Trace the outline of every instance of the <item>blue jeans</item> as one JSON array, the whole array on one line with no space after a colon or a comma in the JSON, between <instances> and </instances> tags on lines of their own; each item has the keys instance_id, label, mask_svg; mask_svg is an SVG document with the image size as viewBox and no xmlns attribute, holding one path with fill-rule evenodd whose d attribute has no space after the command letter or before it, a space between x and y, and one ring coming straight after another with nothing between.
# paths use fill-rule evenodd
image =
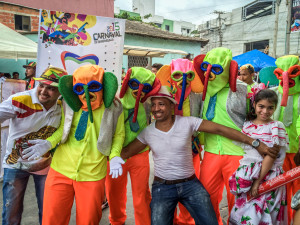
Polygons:
<instances>
[{"instance_id":1,"label":"blue jeans","mask_svg":"<svg viewBox=\"0 0 300 225\"><path fill-rule=\"evenodd\" d=\"M189 212L194 219L196 224L207 225L219 225L208 193L200 182L196 177L195 179L188 181L176 184L169 185L155 181L153 182L152 187L152 200L150 205L151 209L151 225L173 225L174 210L178 202L182 203Z\"/></svg>"},{"instance_id":2,"label":"blue jeans","mask_svg":"<svg viewBox=\"0 0 300 225\"><path fill-rule=\"evenodd\" d=\"M17 225L21 224L21 221L23 209L23 202L26 189L28 181L30 175L32 175L34 179L37 201L39 212L39 223L42 224L43 201L44 191L45 182L47 175L39 175L31 174L25 171L17 169L12 169L4 168L3 187L3 204L2 221L2 225Z\"/></svg>"}]
</instances>

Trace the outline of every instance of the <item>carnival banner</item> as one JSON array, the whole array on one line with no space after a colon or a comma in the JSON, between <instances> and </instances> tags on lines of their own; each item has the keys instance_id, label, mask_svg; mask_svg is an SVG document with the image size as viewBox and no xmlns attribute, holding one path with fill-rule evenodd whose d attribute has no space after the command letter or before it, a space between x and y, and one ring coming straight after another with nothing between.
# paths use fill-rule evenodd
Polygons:
<instances>
[{"instance_id":1,"label":"carnival banner","mask_svg":"<svg viewBox=\"0 0 300 225\"><path fill-rule=\"evenodd\" d=\"M292 0L292 4L291 21L291 32L299 32L300 30L300 0Z\"/></svg>"},{"instance_id":2,"label":"carnival banner","mask_svg":"<svg viewBox=\"0 0 300 225\"><path fill-rule=\"evenodd\" d=\"M125 26L125 20L119 19L73 13L67 13L58 11L40 10L40 18L38 44L37 76L40 76L45 69L50 65L57 67L64 68L71 75L74 71L74 70L83 65L88 63L98 65L104 68L105 71L114 73L118 77L118 81L121 82L122 57L123 53Z\"/></svg>"},{"instance_id":3,"label":"carnival banner","mask_svg":"<svg viewBox=\"0 0 300 225\"><path fill-rule=\"evenodd\" d=\"M0 94L1 98L0 99L0 103L4 101L10 97L10 96L19 92L25 91L26 85L26 81L22 80L6 79L1 78L0 81ZM7 120L2 123L1 122L0 131L0 137L1 143L0 150L1 154L0 173L0 178L3 177L3 171L4 173L2 166L3 159L5 155L6 149L7 140L9 131L9 121L11 120Z\"/></svg>"}]
</instances>

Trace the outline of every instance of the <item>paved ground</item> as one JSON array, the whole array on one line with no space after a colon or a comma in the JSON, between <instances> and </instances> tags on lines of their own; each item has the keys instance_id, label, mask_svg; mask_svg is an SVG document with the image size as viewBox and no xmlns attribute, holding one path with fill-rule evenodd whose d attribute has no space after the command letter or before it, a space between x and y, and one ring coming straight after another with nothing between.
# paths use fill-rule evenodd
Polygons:
<instances>
[{"instance_id":1,"label":"paved ground","mask_svg":"<svg viewBox=\"0 0 300 225\"><path fill-rule=\"evenodd\" d=\"M22 225L38 225L38 210L35 195L34 188L34 184L32 179L30 179L26 192L25 196L24 205L24 210L22 220ZM130 179L129 179L128 185L128 189L127 193L128 197L127 206L127 216L126 225L135 225L134 219L134 215L133 206L132 200ZM225 224L226 224L224 221L227 221L228 215L226 199L226 194L224 191L224 196L222 201L220 205L221 214ZM110 209L104 209L102 219L99 225L109 225L108 214ZM75 204L74 204L70 221L69 225L76 225L75 214ZM153 179L153 162L151 158L150 163L151 168L150 177L150 186ZM3 203L2 194L0 194L0 207L2 213ZM0 218L2 222L2 215L0 215Z\"/></svg>"}]
</instances>

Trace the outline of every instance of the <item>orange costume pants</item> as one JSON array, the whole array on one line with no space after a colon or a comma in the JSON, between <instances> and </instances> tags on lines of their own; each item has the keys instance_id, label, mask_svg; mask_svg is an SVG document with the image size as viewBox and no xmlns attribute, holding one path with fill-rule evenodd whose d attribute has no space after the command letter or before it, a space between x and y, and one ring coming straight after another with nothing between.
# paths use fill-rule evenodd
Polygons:
<instances>
[{"instance_id":1,"label":"orange costume pants","mask_svg":"<svg viewBox=\"0 0 300 225\"><path fill-rule=\"evenodd\" d=\"M102 215L102 210L101 206L104 198L105 178L98 181L85 181L81 182L75 181L61 174L50 168L45 184L42 225L68 225L70 219L72 206L75 198L76 204L76 225L99 225Z\"/></svg>"},{"instance_id":2,"label":"orange costume pants","mask_svg":"<svg viewBox=\"0 0 300 225\"><path fill-rule=\"evenodd\" d=\"M177 207L175 210L174 221L173 219L174 224L183 225L195 225L195 221L194 220L186 208L180 203L178 205L180 211L178 217L177 214ZM199 179L200 175L200 155L198 154L193 157L193 165L195 170L195 174L198 179Z\"/></svg>"},{"instance_id":3,"label":"orange costume pants","mask_svg":"<svg viewBox=\"0 0 300 225\"><path fill-rule=\"evenodd\" d=\"M299 190L300 190L300 180L298 179L294 181L289 183L286 185L287 193L287 200L288 218L288 224L291 224L292 219L293 219L295 214L295 210L291 209L291 200L294 194ZM294 156L297 154L295 153L287 153L286 156L283 166L283 170L286 172L296 167L296 165L294 161Z\"/></svg>"},{"instance_id":4,"label":"orange costume pants","mask_svg":"<svg viewBox=\"0 0 300 225\"><path fill-rule=\"evenodd\" d=\"M127 178L129 173L131 180L132 193L134 210L135 224L138 225L151 225L151 212L150 208L151 196L149 186L149 175L150 171L149 158L149 150L144 152L136 155L128 159L123 166L123 174L116 179L111 178L111 176L106 176L106 196L108 200L110 212L109 213L109 220L112 225L121 225L125 223L126 217L127 187Z\"/></svg>"},{"instance_id":5,"label":"orange costume pants","mask_svg":"<svg viewBox=\"0 0 300 225\"><path fill-rule=\"evenodd\" d=\"M243 158L243 156L221 155L213 154L205 151L203 160L201 164L200 175L200 181L210 195L211 201L218 219L219 225L223 224L219 209L219 203L221 203L224 186L225 185L227 193L228 211L228 215L230 215L231 210L235 202L235 197L230 192L229 183L228 181L231 175L235 172L239 165L239 160Z\"/></svg>"}]
</instances>

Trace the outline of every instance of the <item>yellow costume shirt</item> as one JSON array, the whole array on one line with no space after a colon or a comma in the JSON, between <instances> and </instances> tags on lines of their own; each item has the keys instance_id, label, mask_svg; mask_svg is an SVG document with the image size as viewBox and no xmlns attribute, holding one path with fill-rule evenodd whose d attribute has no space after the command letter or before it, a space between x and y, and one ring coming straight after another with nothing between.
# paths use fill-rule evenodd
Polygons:
<instances>
[{"instance_id":1,"label":"yellow costume shirt","mask_svg":"<svg viewBox=\"0 0 300 225\"><path fill-rule=\"evenodd\" d=\"M51 168L73 180L80 181L97 181L102 179L106 176L107 170L107 157L102 154L97 148L97 142L99 134L102 117L105 109L103 103L101 107L93 111L94 122L92 123L88 120L86 132L84 137L81 141L76 141L75 134L82 111L82 109L74 113L71 129L66 142L59 145L56 150L51 164ZM116 156L120 156L125 136L124 123L124 114L122 113L118 119L116 130L112 141L111 152L109 157L110 159ZM52 145L56 145L61 138L64 124L62 123L57 133L56 133L51 137L47 139Z\"/></svg>"}]
</instances>

